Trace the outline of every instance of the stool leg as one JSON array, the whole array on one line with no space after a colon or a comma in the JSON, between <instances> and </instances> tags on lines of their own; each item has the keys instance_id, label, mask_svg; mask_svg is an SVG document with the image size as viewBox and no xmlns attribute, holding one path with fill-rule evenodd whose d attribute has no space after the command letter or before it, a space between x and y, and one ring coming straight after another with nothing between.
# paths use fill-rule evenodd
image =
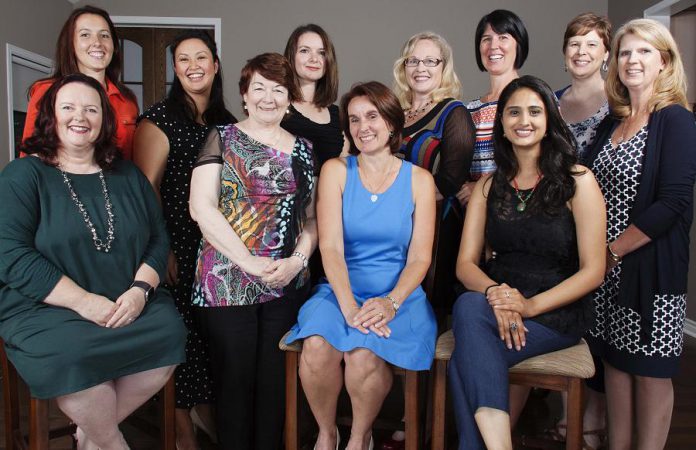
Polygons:
<instances>
[{"instance_id":1,"label":"stool leg","mask_svg":"<svg viewBox=\"0 0 696 450\"><path fill-rule=\"evenodd\" d=\"M16 371L7 358L4 348L4 342L0 341L0 358L2 362L3 386L3 394L5 405L4 417L5 431L5 450L15 450L15 439L21 436L19 413L18 386L18 377Z\"/></svg>"},{"instance_id":2,"label":"stool leg","mask_svg":"<svg viewBox=\"0 0 696 450\"><path fill-rule=\"evenodd\" d=\"M161 426L160 430L161 436L161 446L162 450L176 450L175 407L176 409L175 396L175 379L173 373L172 375L160 392L161 398L161 412L160 410Z\"/></svg>"},{"instance_id":3,"label":"stool leg","mask_svg":"<svg viewBox=\"0 0 696 450\"><path fill-rule=\"evenodd\" d=\"M431 450L444 450L445 444L445 423L446 387L446 379L447 361L443 360L436 360L434 367L433 406L433 412L432 410L433 419L431 445Z\"/></svg>"},{"instance_id":4,"label":"stool leg","mask_svg":"<svg viewBox=\"0 0 696 450\"><path fill-rule=\"evenodd\" d=\"M583 427L582 407L583 399L583 381L578 378L570 378L568 385L567 414L567 425L566 450L581 450L583 446L583 435L582 437Z\"/></svg>"},{"instance_id":5,"label":"stool leg","mask_svg":"<svg viewBox=\"0 0 696 450\"><path fill-rule=\"evenodd\" d=\"M405 445L405 450L417 450L419 447L419 417L418 398L419 394L418 389L418 371L407 370L404 377L405 387Z\"/></svg>"},{"instance_id":6,"label":"stool leg","mask_svg":"<svg viewBox=\"0 0 696 450\"><path fill-rule=\"evenodd\" d=\"M298 425L297 421L298 413L298 368L299 362L298 353L291 351L286 351L286 400L285 423L285 450L298 450Z\"/></svg>"},{"instance_id":7,"label":"stool leg","mask_svg":"<svg viewBox=\"0 0 696 450\"><path fill-rule=\"evenodd\" d=\"M29 427L29 450L48 450L49 436L48 401L34 398L30 398Z\"/></svg>"}]
</instances>

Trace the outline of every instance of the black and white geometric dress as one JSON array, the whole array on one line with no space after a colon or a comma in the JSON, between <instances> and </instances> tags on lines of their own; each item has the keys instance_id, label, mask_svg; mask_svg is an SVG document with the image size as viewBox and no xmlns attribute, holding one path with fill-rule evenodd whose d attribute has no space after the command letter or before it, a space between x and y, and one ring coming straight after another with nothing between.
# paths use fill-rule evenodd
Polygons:
<instances>
[{"instance_id":1,"label":"black and white geometric dress","mask_svg":"<svg viewBox=\"0 0 696 450\"><path fill-rule=\"evenodd\" d=\"M603 346L602 355L613 366L629 373L634 373L637 359L646 362L652 357L667 358L681 355L683 340L683 326L685 318L686 294L670 295L655 295L653 329L648 341L641 341L641 318L639 313L617 303L622 265L620 261L605 278L604 282L595 293L593 298L596 316L596 325L588 333ZM645 125L635 136L613 148L611 138L607 141L595 159L592 169L606 201L607 213L607 240L612 243L630 224L629 220L640 182L648 129Z\"/></svg>"}]
</instances>

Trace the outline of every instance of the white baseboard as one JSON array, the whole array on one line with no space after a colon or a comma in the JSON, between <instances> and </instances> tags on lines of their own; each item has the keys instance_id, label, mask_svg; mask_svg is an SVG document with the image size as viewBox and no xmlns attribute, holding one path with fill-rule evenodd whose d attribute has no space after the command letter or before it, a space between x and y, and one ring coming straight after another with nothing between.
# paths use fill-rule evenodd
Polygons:
<instances>
[{"instance_id":1,"label":"white baseboard","mask_svg":"<svg viewBox=\"0 0 696 450\"><path fill-rule=\"evenodd\" d=\"M696 321L688 318L685 321L684 333L694 338L696 338Z\"/></svg>"}]
</instances>

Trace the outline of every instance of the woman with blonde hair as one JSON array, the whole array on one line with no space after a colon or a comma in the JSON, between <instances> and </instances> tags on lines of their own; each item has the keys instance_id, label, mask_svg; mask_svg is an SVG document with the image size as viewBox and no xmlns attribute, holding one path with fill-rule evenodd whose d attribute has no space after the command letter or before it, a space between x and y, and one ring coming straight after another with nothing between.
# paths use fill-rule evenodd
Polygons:
<instances>
[{"instance_id":1,"label":"woman with blonde hair","mask_svg":"<svg viewBox=\"0 0 696 450\"><path fill-rule=\"evenodd\" d=\"M610 449L629 449L632 444L634 417L638 448L663 448L669 432L674 393L671 379L677 372L683 342L689 251L689 231L692 222L694 181L696 177L696 126L686 100L686 78L677 45L667 29L654 20L639 19L623 24L614 38L606 83L611 115L599 129L595 144L588 154L587 162L595 174L607 204L607 272L603 285L594 293L594 305L597 317L596 326L589 331L591 348L604 360Z\"/></svg>"}]
</instances>

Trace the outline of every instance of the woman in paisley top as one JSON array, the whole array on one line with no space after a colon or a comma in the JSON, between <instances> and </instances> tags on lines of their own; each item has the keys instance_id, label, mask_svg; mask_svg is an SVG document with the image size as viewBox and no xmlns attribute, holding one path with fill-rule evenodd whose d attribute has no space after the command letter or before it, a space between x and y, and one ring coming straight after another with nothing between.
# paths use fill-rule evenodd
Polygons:
<instances>
[{"instance_id":1,"label":"woman in paisley top","mask_svg":"<svg viewBox=\"0 0 696 450\"><path fill-rule=\"evenodd\" d=\"M576 138L579 160L583 159L588 148L593 141L598 125L609 112L602 71L606 73L611 41L611 25L607 18L591 13L583 13L568 22L564 37L563 48L566 71L571 75L571 85L557 91L556 95L560 102L560 109L564 118Z\"/></svg>"},{"instance_id":2,"label":"woman in paisley top","mask_svg":"<svg viewBox=\"0 0 696 450\"><path fill-rule=\"evenodd\" d=\"M696 177L696 126L686 98L686 79L679 51L669 31L657 21L637 18L619 28L613 42L606 84L612 116L604 121L598 130L595 143L589 151L587 161L596 175L606 201L608 218L607 271L604 283L594 294L594 305L597 316L596 325L589 332L591 349L604 360L610 449L631 449L634 435L637 439L636 448L664 448L670 427L674 393L671 378L676 374L682 349L688 278L689 236L693 212L693 190Z\"/></svg>"},{"instance_id":3,"label":"woman in paisley top","mask_svg":"<svg viewBox=\"0 0 696 450\"><path fill-rule=\"evenodd\" d=\"M191 216L199 224L203 237L200 245L191 301L199 308L202 327L209 346L215 393L217 430L221 448L250 449L280 449L284 418L284 357L278 346L279 339L295 323L300 305L306 299L309 287L307 261L316 246L317 235L313 201L313 166L310 142L286 132L279 126L291 102L301 98L290 63L280 54L266 53L249 60L243 69L239 83L247 118L237 124L213 129L200 153L192 175L190 203Z\"/></svg>"},{"instance_id":4,"label":"woman in paisley top","mask_svg":"<svg viewBox=\"0 0 696 450\"><path fill-rule=\"evenodd\" d=\"M212 384L210 378L208 353L200 335L191 304L191 295L197 247L201 237L200 230L188 213L188 198L191 174L196 159L211 126L233 123L237 121L225 107L222 86L222 77L215 41L203 30L187 30L178 35L171 44L173 67L176 76L166 99L150 107L140 119L136 132L133 158L160 197L172 248L169 255L166 283L175 298L177 307L189 331L187 343L187 361L177 367L175 374L176 384L176 404L177 444L178 450L188 450L197 448L191 415L201 421L201 428L212 436L212 412L209 406L212 401Z\"/></svg>"}]
</instances>

